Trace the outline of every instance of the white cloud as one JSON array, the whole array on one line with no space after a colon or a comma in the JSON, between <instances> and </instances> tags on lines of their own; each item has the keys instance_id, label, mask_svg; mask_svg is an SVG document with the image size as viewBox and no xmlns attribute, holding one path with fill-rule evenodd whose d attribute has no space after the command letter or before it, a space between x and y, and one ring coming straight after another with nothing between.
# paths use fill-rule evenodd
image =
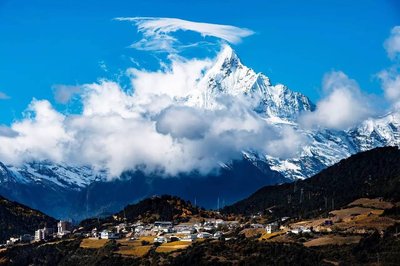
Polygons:
<instances>
[{"instance_id":1,"label":"white cloud","mask_svg":"<svg viewBox=\"0 0 400 266\"><path fill-rule=\"evenodd\" d=\"M369 101L367 96L363 95L357 83L341 71L336 71L326 74L323 80L323 89L325 97L317 103L315 111L304 113L300 118L300 123L307 127L317 127L339 129L345 129L356 124L371 115L372 110L368 103Z\"/></svg>"},{"instance_id":2,"label":"white cloud","mask_svg":"<svg viewBox=\"0 0 400 266\"><path fill-rule=\"evenodd\" d=\"M386 50L388 55L392 60L396 58L400 53L400 26L396 26L392 28L391 33L388 39L384 42L384 46Z\"/></svg>"},{"instance_id":3,"label":"white cloud","mask_svg":"<svg viewBox=\"0 0 400 266\"><path fill-rule=\"evenodd\" d=\"M379 73L378 72L378 77L381 81L385 96L388 101L392 104L392 108L396 109L400 109L400 75L395 67L392 67L392 68L384 70Z\"/></svg>"},{"instance_id":4,"label":"white cloud","mask_svg":"<svg viewBox=\"0 0 400 266\"><path fill-rule=\"evenodd\" d=\"M180 57L170 56L171 64L163 67L157 71L149 71L141 69L131 68L126 71L131 78L131 84L135 91L134 95L136 103L141 104L147 111L149 108L153 111L157 111L155 109L165 108L165 106L170 104L171 99L183 99L189 97L189 95L201 94L200 88L197 87L198 81L203 77L203 72L211 66L213 60L207 59L200 60L196 59L188 60ZM160 104L155 104L154 100L159 103Z\"/></svg>"},{"instance_id":5,"label":"white cloud","mask_svg":"<svg viewBox=\"0 0 400 266\"><path fill-rule=\"evenodd\" d=\"M381 82L385 97L391 104L392 109L399 110L400 108L400 76L397 63L400 58L400 26L396 26L392 28L391 33L388 39L384 42L384 46L390 59L394 60L395 64L389 68L383 70L377 74L377 75Z\"/></svg>"},{"instance_id":6,"label":"white cloud","mask_svg":"<svg viewBox=\"0 0 400 266\"><path fill-rule=\"evenodd\" d=\"M10 99L10 98L6 93L2 92L0 92L0 100L3 100Z\"/></svg>"},{"instance_id":7,"label":"white cloud","mask_svg":"<svg viewBox=\"0 0 400 266\"><path fill-rule=\"evenodd\" d=\"M57 103L66 104L76 95L82 92L82 88L79 86L74 86L58 84L53 86L54 97Z\"/></svg>"},{"instance_id":8,"label":"white cloud","mask_svg":"<svg viewBox=\"0 0 400 266\"><path fill-rule=\"evenodd\" d=\"M43 101L33 100L25 114L25 118L11 125L11 129L14 134L12 138L2 135L0 137L0 156L3 161L17 163L24 161L35 160L46 160L61 161L64 157L65 149L65 145L72 140L65 130L64 125L65 117L61 114L54 110L49 102L44 100Z\"/></svg>"},{"instance_id":9,"label":"white cloud","mask_svg":"<svg viewBox=\"0 0 400 266\"><path fill-rule=\"evenodd\" d=\"M273 140L267 142L267 150L269 151L269 155L282 158L289 158L294 156L297 151L301 150L302 146L308 143L308 139L303 135L296 132L292 127L286 126L288 127L283 127L281 131L280 130L280 135Z\"/></svg>"},{"instance_id":10,"label":"white cloud","mask_svg":"<svg viewBox=\"0 0 400 266\"><path fill-rule=\"evenodd\" d=\"M197 46L200 42L184 45L176 38L171 34L180 31L191 31L199 33L202 37L209 36L224 40L233 44L238 43L244 38L254 34L254 32L245 28L241 28L229 25L214 24L208 23L196 22L174 18L144 17L121 17L115 19L121 21L131 21L138 27L138 31L143 34L143 39L133 44L132 47L140 50L153 51L159 51L176 52L178 46L181 48L185 46Z\"/></svg>"},{"instance_id":11,"label":"white cloud","mask_svg":"<svg viewBox=\"0 0 400 266\"><path fill-rule=\"evenodd\" d=\"M149 172L159 172L169 175L196 170L203 174L219 169L220 163L241 158L243 150L267 153L284 157L296 151L304 140L288 129L282 130L269 125L246 105L240 97L226 97L217 108L211 109L198 108L197 101L204 93L204 87L200 86L204 72L212 66L214 60L208 59L200 60L196 59L188 60L178 57L171 57L171 64L157 71L130 69L127 72L131 80L132 90L124 90L118 83L103 79L96 83L79 86L80 98L82 102L82 113L73 115L64 115L56 111L48 101L33 100L23 119L12 124L10 128L12 137L0 133L0 161L17 164L24 161L45 159L77 165L91 165L97 168L108 169L111 175L117 175L128 169L142 168ZM60 99L70 99L69 93Z\"/></svg>"}]
</instances>

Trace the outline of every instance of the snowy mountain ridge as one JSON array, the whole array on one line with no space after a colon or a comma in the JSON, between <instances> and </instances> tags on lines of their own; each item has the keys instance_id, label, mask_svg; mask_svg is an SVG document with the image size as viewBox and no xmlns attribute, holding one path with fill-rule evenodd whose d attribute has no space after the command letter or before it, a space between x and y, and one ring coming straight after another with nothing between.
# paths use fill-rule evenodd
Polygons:
<instances>
[{"instance_id":1,"label":"snowy mountain ridge","mask_svg":"<svg viewBox=\"0 0 400 266\"><path fill-rule=\"evenodd\" d=\"M400 145L400 115L396 113L391 113L379 118L371 118L352 128L340 131L324 129L316 130L302 129L297 122L297 119L302 112L311 112L315 110L315 106L305 95L293 91L281 84L272 85L268 77L261 73L257 73L242 64L239 58L230 46L226 46L219 55L214 65L206 74L202 82L206 84L205 95L206 103L203 107L208 108L216 105L215 100L222 95L227 94L233 96L245 96L258 101L254 110L269 123L279 128L282 124L291 126L295 131L305 136L309 141L295 157L288 159L282 159L263 154L256 154L253 158L264 157L272 169L282 174L290 180L303 179L312 176L327 167L355 153L382 146Z\"/></svg>"},{"instance_id":2,"label":"snowy mountain ridge","mask_svg":"<svg viewBox=\"0 0 400 266\"><path fill-rule=\"evenodd\" d=\"M11 183L36 184L40 184L66 188L77 190L87 186L95 181L106 180L106 173L93 170L89 167L79 167L75 166L73 167L60 164L56 164L46 161L41 162L32 162L26 163L20 166L5 165L0 162L0 183Z\"/></svg>"}]
</instances>

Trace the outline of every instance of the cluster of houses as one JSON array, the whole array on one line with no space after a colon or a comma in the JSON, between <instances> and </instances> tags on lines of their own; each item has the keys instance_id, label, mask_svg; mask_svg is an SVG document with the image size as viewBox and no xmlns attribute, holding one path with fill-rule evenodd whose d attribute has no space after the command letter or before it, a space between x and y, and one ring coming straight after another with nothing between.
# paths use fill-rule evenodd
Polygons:
<instances>
[{"instance_id":1,"label":"cluster of houses","mask_svg":"<svg viewBox=\"0 0 400 266\"><path fill-rule=\"evenodd\" d=\"M33 240L37 242L40 241L56 238L61 238L70 234L71 234L72 230L72 223L67 221L62 221L60 220L57 224L57 230L54 230L54 228L49 228L45 227L41 229L36 230L34 236Z\"/></svg>"},{"instance_id":2,"label":"cluster of houses","mask_svg":"<svg viewBox=\"0 0 400 266\"><path fill-rule=\"evenodd\" d=\"M227 239L227 233L239 227L243 228L245 226L237 221L225 221L222 219L208 219L204 221L196 223L185 223L175 224L170 221L157 221L151 224L145 224L140 222L132 223L122 223L99 230L95 228L88 232L83 232L78 229L75 230L78 234L88 238L105 239L113 239L128 238L131 240L136 240L146 236L154 236L154 243L164 243L178 241L185 241L192 242L198 239ZM0 245L0 248L10 246L19 243L28 243L48 240L56 238L61 238L71 234L73 228L71 223L67 221L58 221L56 229L46 227L36 230L34 235L24 234L17 238L12 236L4 245ZM327 220L322 224L314 228L303 225L295 226L291 225L287 226L281 224L290 218L285 216L281 219L267 224L250 224L250 228L261 229L265 230L269 235L275 232L284 231L287 233L299 234L326 231L334 224L331 220Z\"/></svg>"},{"instance_id":3,"label":"cluster of houses","mask_svg":"<svg viewBox=\"0 0 400 266\"><path fill-rule=\"evenodd\" d=\"M333 231L333 227L334 223L331 219L326 219L328 220L325 220L321 223L315 224L317 223L305 223L303 222L292 224L287 228L287 233L298 234L322 233L329 233Z\"/></svg>"},{"instance_id":4,"label":"cluster of houses","mask_svg":"<svg viewBox=\"0 0 400 266\"><path fill-rule=\"evenodd\" d=\"M283 232L290 233L298 235L299 234L307 234L311 233L328 232L326 233L332 232L333 221L329 219L320 224L316 226L311 226L310 224L304 223L286 224L285 226L283 222L287 221L290 217L283 217L281 219L265 225L261 224L251 224L250 227L252 228L261 229L259 228L265 229L266 233L270 234L281 231Z\"/></svg>"},{"instance_id":5,"label":"cluster of houses","mask_svg":"<svg viewBox=\"0 0 400 266\"><path fill-rule=\"evenodd\" d=\"M33 235L29 234L24 234L19 237L10 237L6 242L4 245L0 245L0 247L5 247L14 245L18 243L28 243L35 242L52 239L56 238L60 238L64 236L69 235L72 231L72 223L67 221L59 221L57 224L57 229L46 227L41 228L35 231Z\"/></svg>"},{"instance_id":6,"label":"cluster of houses","mask_svg":"<svg viewBox=\"0 0 400 266\"><path fill-rule=\"evenodd\" d=\"M177 241L185 241L192 242L199 238L204 239L210 238L219 239L224 236L224 233L241 225L236 221L225 221L221 219L209 219L205 221L197 223L185 223L175 224L169 221L157 221L151 224L144 224L140 222L134 223L122 223L108 228L100 232L96 227L90 232L85 234L85 237L105 239L109 239L130 238L131 240L135 240L145 236L154 236L154 243L163 243Z\"/></svg>"}]
</instances>

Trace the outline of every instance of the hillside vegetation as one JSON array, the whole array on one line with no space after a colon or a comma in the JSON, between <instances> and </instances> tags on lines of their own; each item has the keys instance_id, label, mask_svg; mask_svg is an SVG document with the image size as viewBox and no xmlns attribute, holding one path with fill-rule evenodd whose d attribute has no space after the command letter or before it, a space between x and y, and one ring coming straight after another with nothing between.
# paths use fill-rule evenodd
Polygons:
<instances>
[{"instance_id":1,"label":"hillside vegetation","mask_svg":"<svg viewBox=\"0 0 400 266\"><path fill-rule=\"evenodd\" d=\"M196 217L210 217L216 214L211 211L207 211L191 204L190 201L186 201L176 196L163 195L161 196L155 196L141 200L137 203L128 205L122 210L112 216L100 219L94 218L83 220L80 224L80 226L91 228L107 223L118 221L134 222L139 221L146 223L152 223L156 221L165 221L184 222Z\"/></svg>"},{"instance_id":2,"label":"hillside vegetation","mask_svg":"<svg viewBox=\"0 0 400 266\"><path fill-rule=\"evenodd\" d=\"M0 243L13 236L17 237L23 234L33 234L35 230L46 225L49 226L53 226L57 223L55 219L46 215L39 211L30 208L24 205L8 200L1 196L0 197Z\"/></svg>"},{"instance_id":3,"label":"hillside vegetation","mask_svg":"<svg viewBox=\"0 0 400 266\"><path fill-rule=\"evenodd\" d=\"M400 199L400 150L396 147L383 147L360 153L343 160L308 179L286 184L263 187L249 197L223 209L223 213L230 213L250 215L259 212L270 213L276 217L290 216L291 217L310 217L342 207L359 198L376 198L381 197L385 199L397 201Z\"/></svg>"}]
</instances>

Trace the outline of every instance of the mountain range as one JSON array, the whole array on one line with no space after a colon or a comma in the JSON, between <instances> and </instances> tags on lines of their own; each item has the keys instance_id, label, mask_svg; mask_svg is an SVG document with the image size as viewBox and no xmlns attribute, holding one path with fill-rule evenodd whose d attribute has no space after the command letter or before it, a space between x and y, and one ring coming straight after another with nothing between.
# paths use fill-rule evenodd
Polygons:
<instances>
[{"instance_id":1,"label":"mountain range","mask_svg":"<svg viewBox=\"0 0 400 266\"><path fill-rule=\"evenodd\" d=\"M54 217L80 219L96 215L105 215L120 209L125 205L156 194L169 194L176 195L208 208L217 208L234 202L245 197L262 186L288 182L307 178L351 155L377 147L388 146L400 146L400 113L393 112L381 117L369 118L358 125L345 130L335 130L323 128L311 129L303 128L298 122L298 117L304 112L314 112L316 107L309 98L302 94L291 90L283 84L273 84L268 77L245 66L230 46L225 46L199 82L199 90L192 93L182 100L188 105L206 109L218 108L220 98L225 96L232 97L242 97L252 102L253 113L262 119L269 125L279 131L289 127L307 140L307 144L302 146L300 150L289 158L282 158L253 151L243 151L242 159L224 163L219 171L205 176L195 171L166 178L154 174L149 175L139 170L126 171L121 174L120 178L111 180L107 176L107 171L96 171L90 167L78 167L65 164L55 164L48 161L30 162L17 166L0 163L0 194L34 208L45 212Z\"/></svg>"}]
</instances>

